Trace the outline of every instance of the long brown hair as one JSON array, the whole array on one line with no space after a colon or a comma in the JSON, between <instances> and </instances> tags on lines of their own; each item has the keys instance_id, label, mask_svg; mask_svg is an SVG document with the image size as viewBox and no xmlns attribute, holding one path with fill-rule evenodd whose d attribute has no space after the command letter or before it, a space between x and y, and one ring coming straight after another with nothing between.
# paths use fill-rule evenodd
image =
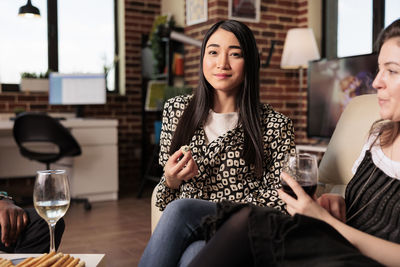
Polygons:
<instances>
[{"instance_id":1,"label":"long brown hair","mask_svg":"<svg viewBox=\"0 0 400 267\"><path fill-rule=\"evenodd\" d=\"M259 80L260 58L258 50L254 36L251 30L243 23L233 20L216 22L207 32L203 40L201 50L199 77L199 83L190 102L187 107L180 120L173 136L169 152L170 154L177 150L183 145L187 145L190 141L195 131L204 124L207 118L209 111L213 106L214 100L214 89L204 77L203 68L203 60L206 44L210 37L217 29L221 28L234 34L238 40L243 54L245 64L244 71L244 80L236 99L236 105L239 115L239 124L243 125L244 133L244 143L242 155L245 160L248 164L254 164L257 177L261 177L263 170L263 141L261 131L259 88Z\"/></svg>"},{"instance_id":2,"label":"long brown hair","mask_svg":"<svg viewBox=\"0 0 400 267\"><path fill-rule=\"evenodd\" d=\"M371 135L376 135L378 140L379 137L380 142L380 146L385 147L389 146L393 144L396 138L400 133L400 121L398 122L391 121L377 120L372 126L369 133ZM375 140L374 140L373 144L377 141Z\"/></svg>"},{"instance_id":3,"label":"long brown hair","mask_svg":"<svg viewBox=\"0 0 400 267\"><path fill-rule=\"evenodd\" d=\"M373 124L370 131L370 135L375 134L380 137L380 146L385 147L392 145L398 135L400 135L400 121L389 121L379 120ZM390 39L400 37L400 19L398 19L393 22L386 28L380 33L376 43L375 44L376 51L379 53L384 43Z\"/></svg>"}]
</instances>

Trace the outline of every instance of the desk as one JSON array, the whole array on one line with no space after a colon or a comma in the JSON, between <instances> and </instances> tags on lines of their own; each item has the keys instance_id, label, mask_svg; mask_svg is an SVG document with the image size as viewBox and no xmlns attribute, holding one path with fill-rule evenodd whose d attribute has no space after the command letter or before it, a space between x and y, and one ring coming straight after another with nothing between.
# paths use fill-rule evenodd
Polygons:
<instances>
[{"instance_id":1,"label":"desk","mask_svg":"<svg viewBox=\"0 0 400 267\"><path fill-rule=\"evenodd\" d=\"M52 170L58 168L67 170L70 179L71 195L74 197L85 197L92 201L114 200L118 198L118 120L69 118L60 121L66 128L70 129L72 134L80 145L82 152L80 156L63 159L51 165ZM0 121L0 178L13 178L34 176L37 170L41 170L45 169L45 164L30 160L21 156L12 134L13 121L4 119Z\"/></svg>"},{"instance_id":2,"label":"desk","mask_svg":"<svg viewBox=\"0 0 400 267\"><path fill-rule=\"evenodd\" d=\"M106 266L105 259L105 254L70 254L70 256L81 259L82 260L86 263L85 267L104 267ZM24 258L41 256L43 254L0 254L0 258L8 259L10 260Z\"/></svg>"},{"instance_id":3,"label":"desk","mask_svg":"<svg viewBox=\"0 0 400 267\"><path fill-rule=\"evenodd\" d=\"M313 152L318 152L322 153L326 152L327 146L328 145L296 145L296 149L299 154L300 151Z\"/></svg>"}]
</instances>

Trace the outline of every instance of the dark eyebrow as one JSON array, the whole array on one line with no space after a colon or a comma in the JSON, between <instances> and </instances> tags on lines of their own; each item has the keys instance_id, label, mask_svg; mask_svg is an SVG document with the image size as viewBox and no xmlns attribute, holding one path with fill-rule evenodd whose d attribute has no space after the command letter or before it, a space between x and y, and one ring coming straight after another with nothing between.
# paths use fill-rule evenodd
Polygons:
<instances>
[{"instance_id":1,"label":"dark eyebrow","mask_svg":"<svg viewBox=\"0 0 400 267\"><path fill-rule=\"evenodd\" d=\"M384 63L384 66L393 65L391 64L395 65L400 66L400 64L396 62L391 61L389 62Z\"/></svg>"},{"instance_id":2,"label":"dark eyebrow","mask_svg":"<svg viewBox=\"0 0 400 267\"><path fill-rule=\"evenodd\" d=\"M207 48L212 47L219 47L219 45L215 44L209 44L207 47Z\"/></svg>"},{"instance_id":3,"label":"dark eyebrow","mask_svg":"<svg viewBox=\"0 0 400 267\"><path fill-rule=\"evenodd\" d=\"M240 46L232 45L228 47L231 49L241 49L241 47ZM207 48L212 47L220 47L220 45L216 44L209 44L207 47Z\"/></svg>"},{"instance_id":4,"label":"dark eyebrow","mask_svg":"<svg viewBox=\"0 0 400 267\"><path fill-rule=\"evenodd\" d=\"M236 49L241 49L241 47L239 46L231 45L233 46L229 46L229 48Z\"/></svg>"}]
</instances>

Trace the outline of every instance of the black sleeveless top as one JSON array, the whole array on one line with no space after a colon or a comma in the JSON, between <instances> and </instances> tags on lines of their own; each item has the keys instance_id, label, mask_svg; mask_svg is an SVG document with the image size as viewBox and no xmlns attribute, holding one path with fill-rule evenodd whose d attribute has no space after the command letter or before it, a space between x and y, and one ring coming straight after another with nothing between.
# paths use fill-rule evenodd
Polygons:
<instances>
[{"instance_id":1,"label":"black sleeveless top","mask_svg":"<svg viewBox=\"0 0 400 267\"><path fill-rule=\"evenodd\" d=\"M364 158L360 164L354 176L347 186L345 195L346 207L347 212L346 216L348 225L367 233L396 243L400 243L400 180L388 176L373 163L371 152L367 150Z\"/></svg>"}]
</instances>

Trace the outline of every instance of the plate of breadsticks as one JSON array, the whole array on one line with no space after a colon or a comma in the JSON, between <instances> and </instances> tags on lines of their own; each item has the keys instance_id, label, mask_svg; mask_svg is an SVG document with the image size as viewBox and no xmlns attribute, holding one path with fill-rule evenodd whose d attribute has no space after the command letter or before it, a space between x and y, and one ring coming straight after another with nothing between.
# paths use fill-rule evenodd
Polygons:
<instances>
[{"instance_id":1,"label":"plate of breadsticks","mask_svg":"<svg viewBox=\"0 0 400 267\"><path fill-rule=\"evenodd\" d=\"M2 258L0 253L0 267L59 267L85 267L85 262L78 258L73 257L68 254L64 254L60 252L58 253L54 252L45 253L37 257L30 257L22 259L15 259L11 260Z\"/></svg>"}]
</instances>

